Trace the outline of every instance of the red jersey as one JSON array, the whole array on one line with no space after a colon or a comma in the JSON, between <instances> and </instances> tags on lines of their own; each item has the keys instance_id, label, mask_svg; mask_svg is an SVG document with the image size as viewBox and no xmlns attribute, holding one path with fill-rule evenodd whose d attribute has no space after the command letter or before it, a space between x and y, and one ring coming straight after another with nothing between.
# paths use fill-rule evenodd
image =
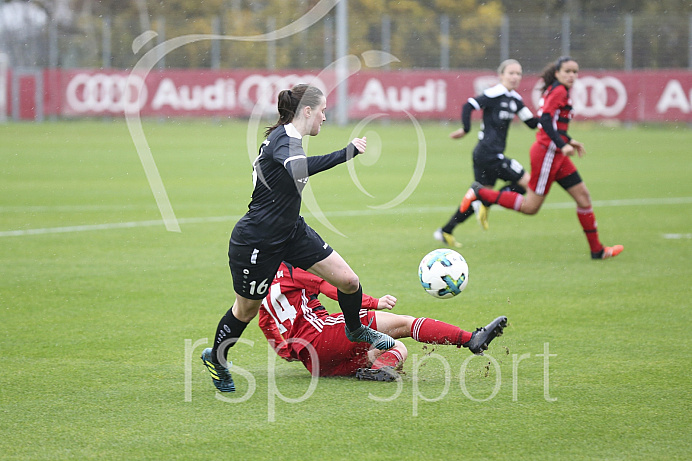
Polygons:
<instances>
[{"instance_id":1,"label":"red jersey","mask_svg":"<svg viewBox=\"0 0 692 461\"><path fill-rule=\"evenodd\" d=\"M567 88L558 82L556 82L546 89L543 94L540 101L540 108L538 112L540 123L536 136L536 141L544 146L548 146L552 142L556 143L558 150L571 141L567 133L568 125L573 116L573 112L572 101Z\"/></svg>"},{"instance_id":2,"label":"red jersey","mask_svg":"<svg viewBox=\"0 0 692 461\"><path fill-rule=\"evenodd\" d=\"M282 263L278 270L267 295L263 301L259 314L259 325L268 340L275 342L275 348L281 357L299 359L299 353L305 346L298 342L281 345L285 339L300 338L310 343L320 334L326 324L335 323L335 320L320 303L318 296L321 292L333 300L338 300L337 288L319 277L301 269ZM363 294L362 307L366 309L376 309L379 299Z\"/></svg>"}]
</instances>

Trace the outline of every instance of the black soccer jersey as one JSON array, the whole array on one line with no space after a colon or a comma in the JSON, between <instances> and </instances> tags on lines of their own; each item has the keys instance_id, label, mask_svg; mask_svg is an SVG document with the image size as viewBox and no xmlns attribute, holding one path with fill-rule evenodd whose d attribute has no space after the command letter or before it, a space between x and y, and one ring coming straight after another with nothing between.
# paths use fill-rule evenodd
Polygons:
<instances>
[{"instance_id":1,"label":"black soccer jersey","mask_svg":"<svg viewBox=\"0 0 692 461\"><path fill-rule=\"evenodd\" d=\"M257 245L263 247L280 244L289 238L299 217L301 204L301 193L307 182L309 176L333 167L348 160L358 153L354 145L350 144L345 148L327 155L308 157L302 147L302 136L291 123L275 128L262 144L253 166L253 175L254 189L248 211L237 223L231 235L231 242L240 245Z\"/></svg>"},{"instance_id":2,"label":"black soccer jersey","mask_svg":"<svg viewBox=\"0 0 692 461\"><path fill-rule=\"evenodd\" d=\"M478 135L479 140L478 149L493 155L503 153L506 147L506 139L510 124L516 114L525 123L533 129L537 126L538 121L530 110L524 104L521 96L514 90L510 91L500 83L485 90L482 95L469 99L462 109L462 123L465 131L469 133L471 122L471 111L483 109L482 125Z\"/></svg>"}]
</instances>

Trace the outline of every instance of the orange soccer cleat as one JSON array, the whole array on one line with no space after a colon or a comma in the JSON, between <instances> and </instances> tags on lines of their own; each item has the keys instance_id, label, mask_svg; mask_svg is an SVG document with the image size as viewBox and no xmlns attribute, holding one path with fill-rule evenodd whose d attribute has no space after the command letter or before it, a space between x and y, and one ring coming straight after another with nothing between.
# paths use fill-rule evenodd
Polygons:
<instances>
[{"instance_id":1,"label":"orange soccer cleat","mask_svg":"<svg viewBox=\"0 0 692 461\"><path fill-rule=\"evenodd\" d=\"M624 249L623 245L615 245L611 247L604 247L600 252L592 253L592 259L596 259L598 260L611 258L616 256L621 253Z\"/></svg>"}]
</instances>

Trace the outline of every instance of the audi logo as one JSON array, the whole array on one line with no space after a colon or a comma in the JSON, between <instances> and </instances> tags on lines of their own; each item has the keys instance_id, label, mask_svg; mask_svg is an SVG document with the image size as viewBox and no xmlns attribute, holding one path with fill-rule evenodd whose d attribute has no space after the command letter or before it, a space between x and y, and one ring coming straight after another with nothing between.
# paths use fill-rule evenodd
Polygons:
<instances>
[{"instance_id":1,"label":"audi logo","mask_svg":"<svg viewBox=\"0 0 692 461\"><path fill-rule=\"evenodd\" d=\"M326 95L328 94L327 87L321 79L315 75L305 75L301 76L293 74L285 76L273 75L252 75L243 80L239 86L238 91L238 99L240 106L251 111L255 106L259 106L263 112L276 113L276 101L277 95L282 89L290 88L296 84L308 82L312 85L318 88Z\"/></svg>"},{"instance_id":2,"label":"audi logo","mask_svg":"<svg viewBox=\"0 0 692 461\"><path fill-rule=\"evenodd\" d=\"M608 76L600 77L587 76L578 78L570 92L575 113L587 117L594 117L598 116L607 117L615 117L619 115L626 106L628 100L626 88L620 80L614 77ZM540 107L541 88L543 81L539 79L534 88L532 94L532 100L535 108Z\"/></svg>"},{"instance_id":3,"label":"audi logo","mask_svg":"<svg viewBox=\"0 0 692 461\"><path fill-rule=\"evenodd\" d=\"M74 76L69 82L66 88L66 103L77 112L95 112L100 113L105 112L120 113L126 111L139 111L147 101L147 89L142 78L133 74L126 75L110 74L91 74L81 73Z\"/></svg>"}]
</instances>

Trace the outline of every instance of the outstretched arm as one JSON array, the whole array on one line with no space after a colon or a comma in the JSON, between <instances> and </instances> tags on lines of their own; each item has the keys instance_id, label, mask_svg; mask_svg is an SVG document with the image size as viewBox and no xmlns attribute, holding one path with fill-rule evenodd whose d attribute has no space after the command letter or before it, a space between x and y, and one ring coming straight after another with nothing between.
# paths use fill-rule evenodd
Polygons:
<instances>
[{"instance_id":1,"label":"outstretched arm","mask_svg":"<svg viewBox=\"0 0 692 461\"><path fill-rule=\"evenodd\" d=\"M291 153L284 163L285 167L294 180L304 182L310 176L315 174L332 168L351 159L357 155L365 151L366 143L366 138L356 138L343 149L325 155L308 157L303 150L299 140L298 141L291 139L289 142L289 150Z\"/></svg>"},{"instance_id":2,"label":"outstretched arm","mask_svg":"<svg viewBox=\"0 0 692 461\"><path fill-rule=\"evenodd\" d=\"M461 118L462 124L462 128L461 128L449 134L450 138L454 139L458 139L463 137L470 131L471 127L471 115L474 109L480 108L474 98L470 98L462 107Z\"/></svg>"},{"instance_id":3,"label":"outstretched arm","mask_svg":"<svg viewBox=\"0 0 692 461\"><path fill-rule=\"evenodd\" d=\"M319 156L307 157L307 163L308 175L312 175L331 168L339 164L343 163L364 152L366 148L366 137L361 138L354 138L345 148L327 155Z\"/></svg>"},{"instance_id":4,"label":"outstretched arm","mask_svg":"<svg viewBox=\"0 0 692 461\"><path fill-rule=\"evenodd\" d=\"M381 298L375 298L367 294L363 293L362 306L363 308L373 310L392 309L396 303L396 298L390 295L386 295ZM337 288L326 281L323 280L319 286L319 291L331 299L338 301L338 297Z\"/></svg>"},{"instance_id":5,"label":"outstretched arm","mask_svg":"<svg viewBox=\"0 0 692 461\"><path fill-rule=\"evenodd\" d=\"M517 114L521 121L522 121L528 126L534 130L538 125L539 121L534 115L528 107L524 106L519 110Z\"/></svg>"}]
</instances>

